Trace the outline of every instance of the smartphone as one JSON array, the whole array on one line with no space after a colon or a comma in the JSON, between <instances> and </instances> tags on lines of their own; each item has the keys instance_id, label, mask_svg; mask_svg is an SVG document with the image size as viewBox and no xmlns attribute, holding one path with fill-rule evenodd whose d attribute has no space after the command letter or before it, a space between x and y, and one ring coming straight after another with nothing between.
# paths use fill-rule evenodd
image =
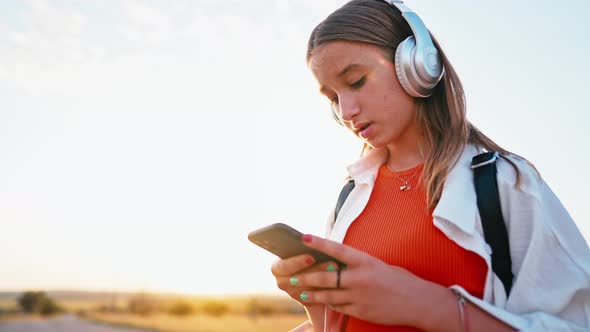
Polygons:
<instances>
[{"instance_id":1,"label":"smartphone","mask_svg":"<svg viewBox=\"0 0 590 332\"><path fill-rule=\"evenodd\" d=\"M249 232L248 239L255 244L283 259L303 254L309 254L314 257L316 263L332 261L336 263L340 266L346 266L342 262L324 253L308 247L303 244L302 239L302 233L291 227L282 223L277 223Z\"/></svg>"}]
</instances>

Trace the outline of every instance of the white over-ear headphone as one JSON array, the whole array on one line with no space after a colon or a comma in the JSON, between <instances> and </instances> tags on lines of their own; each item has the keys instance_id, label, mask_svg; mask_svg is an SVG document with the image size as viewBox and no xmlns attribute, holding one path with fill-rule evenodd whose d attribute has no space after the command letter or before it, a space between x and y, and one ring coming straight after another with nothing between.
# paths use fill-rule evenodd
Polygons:
<instances>
[{"instance_id":1,"label":"white over-ear headphone","mask_svg":"<svg viewBox=\"0 0 590 332\"><path fill-rule=\"evenodd\" d=\"M429 31L417 14L404 5L402 1L396 0L383 0L400 10L402 15L409 25L414 34L399 44L396 50L394 59L397 76L401 85L408 94L415 97L427 97L431 95L434 88L443 76L444 70L439 54L430 37Z\"/></svg>"}]
</instances>

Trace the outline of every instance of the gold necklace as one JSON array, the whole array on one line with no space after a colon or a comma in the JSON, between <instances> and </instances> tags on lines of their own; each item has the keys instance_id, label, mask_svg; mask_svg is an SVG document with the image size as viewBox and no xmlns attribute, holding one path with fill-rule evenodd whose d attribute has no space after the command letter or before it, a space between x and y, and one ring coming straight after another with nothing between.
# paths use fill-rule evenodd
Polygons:
<instances>
[{"instance_id":1,"label":"gold necklace","mask_svg":"<svg viewBox=\"0 0 590 332\"><path fill-rule=\"evenodd\" d=\"M405 180L402 178L395 175L393 175L395 178L403 183L400 187L400 191L407 191L411 189L412 188L410 184L407 182L409 181L417 174L420 169L419 167L407 180Z\"/></svg>"}]
</instances>

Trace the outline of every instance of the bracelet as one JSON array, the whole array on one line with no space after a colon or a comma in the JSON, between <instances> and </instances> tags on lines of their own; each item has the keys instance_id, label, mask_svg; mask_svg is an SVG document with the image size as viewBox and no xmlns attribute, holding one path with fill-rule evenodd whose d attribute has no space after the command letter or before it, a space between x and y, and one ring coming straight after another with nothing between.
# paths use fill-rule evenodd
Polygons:
<instances>
[{"instance_id":1,"label":"bracelet","mask_svg":"<svg viewBox=\"0 0 590 332\"><path fill-rule=\"evenodd\" d=\"M469 332L468 324L468 320L467 313L465 305L467 301L466 300L464 296L459 291L452 289L453 293L457 296L458 300L458 306L460 318L461 330L463 332Z\"/></svg>"}]
</instances>

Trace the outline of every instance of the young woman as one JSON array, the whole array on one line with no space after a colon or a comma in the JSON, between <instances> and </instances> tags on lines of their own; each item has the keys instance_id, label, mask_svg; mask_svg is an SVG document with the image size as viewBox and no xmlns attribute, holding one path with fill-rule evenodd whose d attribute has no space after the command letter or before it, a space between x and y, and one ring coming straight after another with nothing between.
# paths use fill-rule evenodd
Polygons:
<instances>
[{"instance_id":1,"label":"young woman","mask_svg":"<svg viewBox=\"0 0 590 332\"><path fill-rule=\"evenodd\" d=\"M462 86L448 59L415 14L398 2L379 0L353 0L334 12L313 30L308 44L307 61L324 95L330 100L336 119L366 143L361 159L347 168L355 185L335 220L330 218L325 239L305 234L303 240L306 245L324 252L345 263L345 269L330 263L314 264L312 256L304 255L277 261L272 267L278 286L306 307L309 320L295 330L307 331L588 331L590 327L590 250L567 212L531 164L494 143L467 120ZM497 151L497 185L509 240L513 285L509 291L492 269L491 251L484 237L473 182L472 157L484 151Z\"/></svg>"}]
</instances>

